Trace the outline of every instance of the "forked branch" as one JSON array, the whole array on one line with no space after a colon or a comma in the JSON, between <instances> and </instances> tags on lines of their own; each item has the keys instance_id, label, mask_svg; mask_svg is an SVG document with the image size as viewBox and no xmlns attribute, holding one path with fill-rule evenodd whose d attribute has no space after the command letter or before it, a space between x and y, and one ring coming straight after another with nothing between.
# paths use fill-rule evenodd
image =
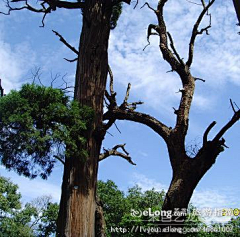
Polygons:
<instances>
[{"instance_id":1,"label":"forked branch","mask_svg":"<svg viewBox=\"0 0 240 237\"><path fill-rule=\"evenodd\" d=\"M188 59L186 63L186 64L190 69L191 63L192 65L193 58L194 46L197 35L199 35L203 33L203 32L207 32L205 33L208 34L208 30L211 26L211 14L208 14L208 11L209 9L215 1L216 0L211 0L206 6L204 0L201 0L203 7L203 9L198 18L193 28L191 37L189 45ZM209 15L209 25L204 28L203 28L199 31L198 29L200 24L202 21L206 13L207 14Z\"/></svg>"},{"instance_id":2,"label":"forked branch","mask_svg":"<svg viewBox=\"0 0 240 237\"><path fill-rule=\"evenodd\" d=\"M233 108L234 114L229 122L224 126L222 128L217 134L214 138L213 141L217 142L218 141L219 141L226 132L240 119L240 111L239 107L237 111L234 109Z\"/></svg>"},{"instance_id":3,"label":"forked branch","mask_svg":"<svg viewBox=\"0 0 240 237\"><path fill-rule=\"evenodd\" d=\"M99 159L99 161L101 161L105 159L110 156L117 156L121 157L129 162L130 164L135 165L136 165L132 160L125 148L125 145L127 144L119 144L121 145L117 145L112 148L113 149L107 149L109 150L102 148L104 149L104 153L100 154ZM119 148L120 150L121 148L122 152L118 151Z\"/></svg>"},{"instance_id":4,"label":"forked branch","mask_svg":"<svg viewBox=\"0 0 240 237\"><path fill-rule=\"evenodd\" d=\"M79 9L84 8L85 4L85 3L81 1L73 2L57 0L42 0L38 1L40 4L39 8L33 7L35 6L30 5L28 0L13 0L11 1L7 0L6 3L6 7L8 8L8 12L4 13L5 12L0 12L1 14L8 15L13 11L17 11L21 10L26 9L33 12L37 13L41 13L43 14L42 23L42 27L44 27L44 20L47 14L51 13L51 12L56 10L57 8L74 9ZM12 6L11 3L24 3L24 5L17 7Z\"/></svg>"},{"instance_id":5,"label":"forked branch","mask_svg":"<svg viewBox=\"0 0 240 237\"><path fill-rule=\"evenodd\" d=\"M104 121L108 120L108 123L104 125L104 128L107 129L109 128L109 125L111 125L117 120L125 120L137 122L145 125L151 128L157 133L165 140L167 140L170 134L170 128L169 128L164 124L159 121L155 118L149 115L134 111L138 108L136 107L144 103L141 101L130 103L128 102L131 85L130 83L129 83L127 88L125 97L123 103L119 106L117 105L115 96L116 94L117 93L113 93L114 97L110 96L108 92L106 92L106 96L108 99L109 103L108 107L108 111L103 115L103 119Z\"/></svg>"},{"instance_id":6,"label":"forked branch","mask_svg":"<svg viewBox=\"0 0 240 237\"><path fill-rule=\"evenodd\" d=\"M167 34L169 38L170 42L170 46L172 49L179 62L182 66L185 66L183 61L179 55L174 45L174 43L171 35L168 31Z\"/></svg>"}]
</instances>

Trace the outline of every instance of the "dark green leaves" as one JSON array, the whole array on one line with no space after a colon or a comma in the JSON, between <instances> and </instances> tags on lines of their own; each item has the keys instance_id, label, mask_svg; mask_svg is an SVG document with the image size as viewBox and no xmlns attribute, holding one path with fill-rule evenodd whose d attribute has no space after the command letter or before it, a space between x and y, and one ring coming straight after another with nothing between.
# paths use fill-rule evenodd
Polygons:
<instances>
[{"instance_id":1,"label":"dark green leaves","mask_svg":"<svg viewBox=\"0 0 240 237\"><path fill-rule=\"evenodd\" d=\"M113 6L112 13L110 21L110 29L114 29L117 25L117 22L122 12L122 2L120 2L118 3Z\"/></svg>"},{"instance_id":2,"label":"dark green leaves","mask_svg":"<svg viewBox=\"0 0 240 237\"><path fill-rule=\"evenodd\" d=\"M93 115L91 108L81 108L77 102L69 100L62 90L31 84L27 84L22 87L20 91L12 91L6 96L0 98L0 155L1 163L8 169L13 169L19 173L31 178L35 178L38 174L45 180L51 172L56 161L55 156L63 160L72 156L79 156L80 158L87 154L80 147L85 143L85 133L90 126Z\"/></svg>"}]
</instances>

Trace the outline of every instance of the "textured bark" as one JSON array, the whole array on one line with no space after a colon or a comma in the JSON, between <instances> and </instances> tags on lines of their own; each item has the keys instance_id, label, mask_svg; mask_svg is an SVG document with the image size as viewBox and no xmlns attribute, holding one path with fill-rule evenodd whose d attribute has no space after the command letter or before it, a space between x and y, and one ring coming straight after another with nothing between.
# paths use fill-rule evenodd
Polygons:
<instances>
[{"instance_id":1,"label":"textured bark","mask_svg":"<svg viewBox=\"0 0 240 237\"><path fill-rule=\"evenodd\" d=\"M194 159L190 158L185 155L181 158L182 162L178 164L178 166L173 167L173 177L169 188L166 194L166 196L161 210L170 211L173 213L172 217L169 221L161 222L161 228L169 226L178 228L180 227L184 227L184 222L186 218L186 215L179 216L173 215L176 210L182 211L187 210L188 206L194 190L199 182L202 178L215 162L217 157L222 150L221 148L222 144L221 143L215 144L212 142L208 142L208 144L201 149L198 153ZM177 154L172 150L176 150L176 146L174 147L169 146L170 160L174 160L180 156L171 158L171 154ZM179 233L167 233L160 236L168 237L168 236L172 237L183 236Z\"/></svg>"},{"instance_id":2,"label":"textured bark","mask_svg":"<svg viewBox=\"0 0 240 237\"><path fill-rule=\"evenodd\" d=\"M103 138L105 133L101 129L102 125L103 103L103 99L106 83L108 68L108 42L110 29L111 1L90 0L85 2L85 6L83 10L83 24L79 49L79 55L77 67L75 89L75 98L80 104L92 107L95 112L95 116L91 131L87 133L87 143L85 147L81 147L78 149L87 149L89 155L87 159L80 160L76 157L72 157L66 160L65 164L62 188L62 192L58 222L58 236L95 237L95 221L96 199L96 190L98 166L98 159Z\"/></svg>"},{"instance_id":3,"label":"textured bark","mask_svg":"<svg viewBox=\"0 0 240 237\"><path fill-rule=\"evenodd\" d=\"M95 236L98 237L104 237L106 236L105 231L106 225L105 221L104 216L102 205L102 204L99 198L97 198L96 203L95 221L96 222L95 225Z\"/></svg>"}]
</instances>

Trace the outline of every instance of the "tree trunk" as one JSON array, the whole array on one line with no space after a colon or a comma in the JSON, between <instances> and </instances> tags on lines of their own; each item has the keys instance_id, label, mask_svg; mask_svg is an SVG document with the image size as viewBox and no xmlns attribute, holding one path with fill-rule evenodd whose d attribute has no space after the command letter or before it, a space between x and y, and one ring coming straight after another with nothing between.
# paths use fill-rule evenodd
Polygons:
<instances>
[{"instance_id":1,"label":"tree trunk","mask_svg":"<svg viewBox=\"0 0 240 237\"><path fill-rule=\"evenodd\" d=\"M95 115L91 131L88 131L86 147L82 147L87 150L89 156L81 161L79 158L73 157L66 159L63 178L62 191L58 221L58 236L95 237L95 231L96 192L98 165L98 160L101 146L105 133L102 128L103 100L108 70L108 42L110 30L110 19L112 8L111 1L97 0L85 1L86 5L83 10L83 23L79 49L79 55L77 67L75 89L75 100L79 101L82 106L88 106L93 108Z\"/></svg>"},{"instance_id":2,"label":"tree trunk","mask_svg":"<svg viewBox=\"0 0 240 237\"><path fill-rule=\"evenodd\" d=\"M184 222L186 218L186 215L184 215L184 210L188 211L187 210L188 206L194 190L201 179L211 167L214 164L217 157L221 151L221 146L213 143L209 143L206 147L201 149L198 153L195 158L190 158L185 155L183 158L177 157L171 157L171 154L177 154L177 152L173 152L174 148L173 147L169 148L170 157L170 161L177 160L183 161L177 165L179 166L173 166L173 177L169 188L166 194L166 196L161 210L168 212L168 211L172 213L172 217L168 219L165 215L160 223L161 223L161 229L169 226L178 228L182 228L184 226ZM170 237L180 236L181 234L171 232L173 233L168 233L162 234L163 237L172 236ZM175 211L180 211L182 215L178 216Z\"/></svg>"},{"instance_id":3,"label":"tree trunk","mask_svg":"<svg viewBox=\"0 0 240 237\"><path fill-rule=\"evenodd\" d=\"M160 236L169 237L167 236L173 237L182 235L175 230L178 229L179 230L184 227L184 222L186 218L187 210L190 199L195 188L197 184L201 178L196 174L193 168L193 160L186 160L184 164L179 168L178 172L174 173L171 183L166 195L163 206L162 205L163 214L162 218L160 222L160 227L162 230L164 229L168 230L164 233ZM170 216L167 215L170 211Z\"/></svg>"}]
</instances>

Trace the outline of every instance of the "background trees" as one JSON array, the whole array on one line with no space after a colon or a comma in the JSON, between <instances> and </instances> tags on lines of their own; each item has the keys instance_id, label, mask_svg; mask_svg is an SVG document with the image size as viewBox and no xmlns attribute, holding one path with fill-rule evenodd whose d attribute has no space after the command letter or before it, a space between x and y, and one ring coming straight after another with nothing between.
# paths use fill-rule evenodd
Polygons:
<instances>
[{"instance_id":1,"label":"background trees","mask_svg":"<svg viewBox=\"0 0 240 237\"><path fill-rule=\"evenodd\" d=\"M50 198L46 196L40 197L30 203L26 203L23 208L21 201L21 195L18 191L18 186L14 184L8 179L0 176L0 236L7 236L12 237L19 236L23 237L42 236L49 236L56 232L56 221L58 210L58 203L52 203Z\"/></svg>"}]
</instances>

